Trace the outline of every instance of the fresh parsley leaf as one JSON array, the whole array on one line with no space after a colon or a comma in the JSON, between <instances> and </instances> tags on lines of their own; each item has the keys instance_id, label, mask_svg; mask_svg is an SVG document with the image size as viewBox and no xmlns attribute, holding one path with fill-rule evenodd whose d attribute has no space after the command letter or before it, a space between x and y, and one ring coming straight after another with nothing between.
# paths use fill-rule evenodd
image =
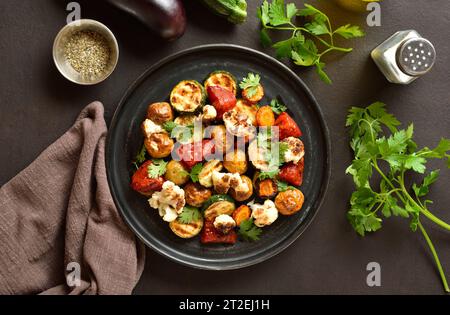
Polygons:
<instances>
[{"instance_id":1,"label":"fresh parsley leaf","mask_svg":"<svg viewBox=\"0 0 450 315\"><path fill-rule=\"evenodd\" d=\"M261 43L265 47L271 46L275 49L277 58L289 58L297 65L306 67L315 66L320 79L329 84L331 83L331 78L324 72L325 63L321 60L323 56L331 52L336 51L347 53L352 51L352 48L348 48L336 46L334 38L336 34L345 39L347 39L364 36L364 32L357 26L348 24L341 26L336 29L332 29L332 23L326 14L313 6L308 4L304 4L304 8L298 9L294 3L285 4L284 0L276 0L270 1L264 0L258 11L258 17L261 22L262 30L260 34ZM288 39L281 40L272 44L271 36L269 35L269 31L273 32L278 31L282 32L291 31L291 35ZM294 24L293 18L295 15L306 17L308 21L301 25ZM317 48L315 41L321 43L322 51ZM305 40L305 36L310 37Z\"/></svg>"},{"instance_id":2,"label":"fresh parsley leaf","mask_svg":"<svg viewBox=\"0 0 450 315\"><path fill-rule=\"evenodd\" d=\"M272 110L275 114L279 115L287 110L287 107L281 103L276 99L274 99L270 102L270 106Z\"/></svg>"},{"instance_id":3,"label":"fresh parsley leaf","mask_svg":"<svg viewBox=\"0 0 450 315\"><path fill-rule=\"evenodd\" d=\"M257 74L249 73L247 77L243 79L239 86L240 86L241 89L246 90L247 90L248 97L253 97L257 92L260 85L260 76Z\"/></svg>"},{"instance_id":4,"label":"fresh parsley leaf","mask_svg":"<svg viewBox=\"0 0 450 315\"><path fill-rule=\"evenodd\" d=\"M179 126L179 125L172 121L168 121L163 124L163 128L169 133L173 133L172 132L175 128Z\"/></svg>"},{"instance_id":5,"label":"fresh parsley leaf","mask_svg":"<svg viewBox=\"0 0 450 315\"><path fill-rule=\"evenodd\" d=\"M243 240L248 241L256 241L260 239L260 236L262 232L262 229L256 226L252 218L245 220L240 224L239 228L238 233L242 238Z\"/></svg>"},{"instance_id":6,"label":"fresh parsley leaf","mask_svg":"<svg viewBox=\"0 0 450 315\"><path fill-rule=\"evenodd\" d=\"M140 165L144 163L146 159L146 155L147 151L145 145L142 145L141 149L140 150L136 156L133 162L133 166L134 165L136 169L138 169Z\"/></svg>"},{"instance_id":7,"label":"fresh parsley leaf","mask_svg":"<svg viewBox=\"0 0 450 315\"><path fill-rule=\"evenodd\" d=\"M178 221L183 224L188 224L201 220L202 216L202 215L198 208L197 208L190 206L185 206L182 211L180 215L178 217Z\"/></svg>"},{"instance_id":8,"label":"fresh parsley leaf","mask_svg":"<svg viewBox=\"0 0 450 315\"><path fill-rule=\"evenodd\" d=\"M166 170L168 162L165 161L161 159L154 159L150 165L148 167L148 177L150 178L154 178L154 179L164 175L166 172Z\"/></svg>"},{"instance_id":9,"label":"fresh parsley leaf","mask_svg":"<svg viewBox=\"0 0 450 315\"><path fill-rule=\"evenodd\" d=\"M346 39L361 37L365 36L365 33L361 30L359 26L352 25L348 24L345 25L340 27L334 31L334 33L339 35Z\"/></svg>"},{"instance_id":10,"label":"fresh parsley leaf","mask_svg":"<svg viewBox=\"0 0 450 315\"><path fill-rule=\"evenodd\" d=\"M279 173L280 171L277 167L277 169L266 171L261 171L258 176L258 179L262 180L267 179L272 179L276 177Z\"/></svg>"},{"instance_id":11,"label":"fresh parsley leaf","mask_svg":"<svg viewBox=\"0 0 450 315\"><path fill-rule=\"evenodd\" d=\"M350 208L347 214L348 220L356 232L363 236L368 232L374 232L381 228L382 221L379 212L386 218L397 216L410 219L409 225L412 231L420 230L434 254L433 256L440 271L441 278L446 291L450 291L438 257L433 245L420 221L420 216L423 215L445 229L450 231L450 225L435 217L427 207L432 201L421 199L428 194L430 185L437 181L439 170L432 171L424 177L420 185L413 183L410 190L407 185L411 181L405 179L408 172L423 174L426 169L426 163L430 158L448 159L450 151L450 140L442 139L435 149L423 148L417 151L417 144L413 141L414 127L412 123L405 129L399 129L400 122L391 114L387 113L385 105L379 101L365 108L352 107L349 111L345 125L350 128L351 141L350 146L355 154L351 165L347 169L347 173L352 175L356 188L350 199ZM380 180L379 192L373 190L372 186L377 179Z\"/></svg>"},{"instance_id":12,"label":"fresh parsley leaf","mask_svg":"<svg viewBox=\"0 0 450 315\"><path fill-rule=\"evenodd\" d=\"M197 163L191 170L190 175L191 180L195 183L199 181L199 175L203 168L203 164L201 163Z\"/></svg>"},{"instance_id":13,"label":"fresh parsley leaf","mask_svg":"<svg viewBox=\"0 0 450 315\"><path fill-rule=\"evenodd\" d=\"M296 187L288 185L288 183L281 181L278 180L276 181L277 187L278 192L284 192L284 191L297 189Z\"/></svg>"}]
</instances>

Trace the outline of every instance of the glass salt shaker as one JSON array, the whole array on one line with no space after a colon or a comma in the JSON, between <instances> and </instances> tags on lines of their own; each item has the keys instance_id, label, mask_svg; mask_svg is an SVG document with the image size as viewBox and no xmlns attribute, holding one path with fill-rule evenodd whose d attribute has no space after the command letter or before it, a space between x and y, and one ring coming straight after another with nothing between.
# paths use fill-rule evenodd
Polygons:
<instances>
[{"instance_id":1,"label":"glass salt shaker","mask_svg":"<svg viewBox=\"0 0 450 315\"><path fill-rule=\"evenodd\" d=\"M408 84L415 80L429 71L434 64L436 57L436 53L433 44L429 41L421 36L416 30L406 30L397 32L377 47L371 53L372 58L378 67L388 80L393 83L404 84Z\"/></svg>"}]
</instances>

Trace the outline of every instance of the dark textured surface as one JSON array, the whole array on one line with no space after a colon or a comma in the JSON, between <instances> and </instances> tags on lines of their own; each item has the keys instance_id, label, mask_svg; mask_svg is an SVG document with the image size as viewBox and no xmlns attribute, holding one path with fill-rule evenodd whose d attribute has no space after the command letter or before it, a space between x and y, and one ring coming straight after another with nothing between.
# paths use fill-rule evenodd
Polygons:
<instances>
[{"instance_id":1,"label":"dark textured surface","mask_svg":"<svg viewBox=\"0 0 450 315\"><path fill-rule=\"evenodd\" d=\"M362 239L355 235L345 218L348 198L353 188L351 179L345 176L344 172L351 159L346 131L343 127L347 108L353 105L366 105L377 99L386 102L391 110L404 122L415 121L416 138L421 145L434 145L441 136L450 136L450 94L448 81L450 69L450 2L446 0L421 1L415 0L398 0L383 2L382 27L366 28L368 34L366 38L354 41L355 52L331 57L327 69L334 82L334 86L327 86L318 80L313 70L297 71L312 90L322 107L331 131L332 139L332 177L326 200L310 228L286 251L266 262L243 270L220 272L198 271L175 264L149 250L146 269L135 293L259 294L282 293L288 294L311 293L402 293L443 293L441 283L427 247L420 235L411 233L405 220L397 219L388 220L380 232ZM4 183L25 167L48 145L69 128L81 109L92 100L100 100L106 105L106 119L110 120L120 98L130 83L149 66L161 58L179 50L201 44L226 42L261 49L258 42L258 24L254 14L258 1L250 0L250 19L244 26L234 27L215 17L193 1L186 1L189 24L185 36L176 42L166 43L160 41L131 19L97 1L82 1L83 16L100 20L110 26L117 37L121 50L119 65L114 74L103 84L91 87L81 87L71 84L61 77L52 63L51 48L54 37L66 21L65 5L69 1L45 0L0 0L0 9L3 14L0 23L0 58L2 73L0 77L0 145L0 184ZM397 30L414 28L434 43L438 55L435 67L430 73L408 86L389 85L369 57L370 50ZM445 170L429 196L436 201L432 208L436 214L450 222L449 170ZM450 234L442 232L424 220L450 276ZM336 23L356 22L365 23L362 17L342 10L329 1L321 1L323 8L334 15ZM380 262L382 269L382 287L370 289L366 284L366 264L371 261Z\"/></svg>"}]
</instances>

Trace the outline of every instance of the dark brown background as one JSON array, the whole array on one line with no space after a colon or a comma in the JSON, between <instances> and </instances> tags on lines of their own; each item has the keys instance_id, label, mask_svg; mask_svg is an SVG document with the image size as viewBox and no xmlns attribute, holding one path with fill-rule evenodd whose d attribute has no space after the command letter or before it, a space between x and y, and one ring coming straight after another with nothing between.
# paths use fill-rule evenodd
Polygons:
<instances>
[{"instance_id":1,"label":"dark brown background","mask_svg":"<svg viewBox=\"0 0 450 315\"><path fill-rule=\"evenodd\" d=\"M335 84L328 86L320 81L313 70L295 70L310 87L324 110L332 138L332 177L326 199L312 225L292 246L278 256L256 266L241 270L221 272L193 270L176 264L148 250L145 272L135 291L138 294L275 294L332 293L342 294L391 293L444 293L432 258L424 241L419 233L412 233L404 219L388 219L380 232L362 239L355 234L345 218L348 198L353 189L352 180L343 173L351 159L344 122L348 106L365 106L376 100L385 101L402 122L415 121L416 138L420 144L434 146L441 136L450 137L450 88L449 84L450 58L450 2L446 0L385 0L382 6L382 27L366 27L367 37L350 43L356 48L352 54L330 57L327 69ZM66 19L65 5L70 1L44 0L0 0L0 39L0 145L0 184L4 184L37 157L40 152L68 129L81 109L92 100L101 100L106 108L106 120L110 120L120 98L129 84L148 67L161 58L188 47L209 43L231 43L261 49L258 40L258 22L255 16L256 7L261 1L249 0L249 18L246 24L235 27L212 15L195 1L185 1L189 22L186 34L176 42L166 43L159 40L131 18L99 1L81 1L83 18L95 18L108 25L116 35L121 49L120 63L114 74L104 83L91 87L81 87L68 82L57 71L52 61L51 50L54 38ZM386 81L369 57L369 52L379 43L396 31L404 29L415 29L435 44L438 56L435 68L427 75L408 86L391 85ZM430 195L435 201L433 209L437 215L450 222L450 172L446 169ZM424 220L450 278L450 236ZM317 3L333 16L336 24L351 22L365 25L365 17L342 10L330 1L309 1ZM372 261L380 262L382 269L382 287L372 289L366 285L366 264Z\"/></svg>"}]
</instances>

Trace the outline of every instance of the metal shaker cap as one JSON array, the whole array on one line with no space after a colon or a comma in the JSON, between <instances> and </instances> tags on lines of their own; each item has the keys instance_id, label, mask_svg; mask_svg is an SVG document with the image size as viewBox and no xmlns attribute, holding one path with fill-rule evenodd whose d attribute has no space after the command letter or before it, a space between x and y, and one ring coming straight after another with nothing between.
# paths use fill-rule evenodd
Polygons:
<instances>
[{"instance_id":1,"label":"metal shaker cap","mask_svg":"<svg viewBox=\"0 0 450 315\"><path fill-rule=\"evenodd\" d=\"M436 57L436 52L434 47L431 42L424 38L411 38L403 43L398 50L397 57L397 63L400 69L405 73L412 76L420 76L426 73L431 69L434 64Z\"/></svg>"}]
</instances>

